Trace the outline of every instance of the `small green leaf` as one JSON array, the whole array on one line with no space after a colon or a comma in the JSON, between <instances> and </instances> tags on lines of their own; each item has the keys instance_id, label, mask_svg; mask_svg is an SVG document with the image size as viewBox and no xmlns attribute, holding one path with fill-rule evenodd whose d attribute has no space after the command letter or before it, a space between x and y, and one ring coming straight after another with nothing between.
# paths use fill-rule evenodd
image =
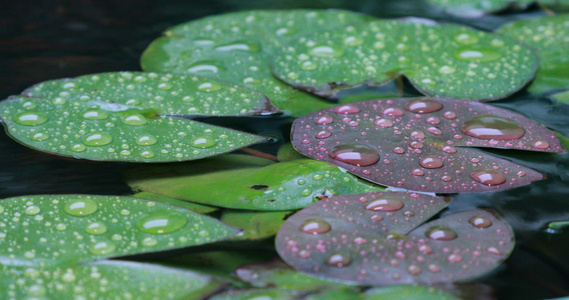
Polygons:
<instances>
[{"instance_id":1,"label":"small green leaf","mask_svg":"<svg viewBox=\"0 0 569 300\"><path fill-rule=\"evenodd\" d=\"M384 189L372 184L361 182L355 177L328 163L313 160L301 159L255 168L249 168L203 173L203 168L198 168L193 164L180 164L165 166L148 166L129 173L127 180L128 184L135 189L152 192L173 198L215 206L238 209L261 210L291 210L305 207L320 199L339 194L347 194L380 191ZM211 160L210 166L212 170L218 169Z\"/></svg>"},{"instance_id":2,"label":"small green leaf","mask_svg":"<svg viewBox=\"0 0 569 300\"><path fill-rule=\"evenodd\" d=\"M534 49L540 59L539 69L534 80L527 89L531 92L537 94L559 89L569 89L569 52L566 50L569 49L569 14L561 14L553 16L534 19L516 21L508 24L498 29L496 33L503 35L512 39L517 40L530 46Z\"/></svg>"},{"instance_id":3,"label":"small green leaf","mask_svg":"<svg viewBox=\"0 0 569 300\"><path fill-rule=\"evenodd\" d=\"M58 196L38 195L9 198L0 201L2 215L7 226L1 232L3 242L0 246L0 261L6 265L45 265L68 266L76 263L111 257L116 257L134 254L159 251L204 244L225 239L237 233L237 229L228 226L216 220L177 206L130 197L74 195L64 195Z\"/></svg>"},{"instance_id":4,"label":"small green leaf","mask_svg":"<svg viewBox=\"0 0 569 300\"><path fill-rule=\"evenodd\" d=\"M276 235L281 226L285 221L285 217L292 213L290 211L262 212L238 210L223 210L220 220L224 223L237 228L243 229L243 231L233 237L234 239L241 240L250 240L266 238Z\"/></svg>"},{"instance_id":5,"label":"small green leaf","mask_svg":"<svg viewBox=\"0 0 569 300\"><path fill-rule=\"evenodd\" d=\"M221 281L213 279L208 276L189 271L152 264L121 261L103 261L96 262L70 267L44 268L24 265L16 266L1 265L0 298L5 299L76 299L80 298L101 299L113 299L117 298L126 299L162 299L166 296L177 299L202 299L224 285Z\"/></svg>"},{"instance_id":6,"label":"small green leaf","mask_svg":"<svg viewBox=\"0 0 569 300\"><path fill-rule=\"evenodd\" d=\"M223 153L264 141L263 137L185 119L184 116L229 116L267 114L278 112L262 95L244 88L204 77L134 72L104 73L41 83L26 90L22 95L0 102L0 117L11 136L22 143L36 149L56 154L94 160L128 161L135 162L161 162L191 160Z\"/></svg>"},{"instance_id":7,"label":"small green leaf","mask_svg":"<svg viewBox=\"0 0 569 300\"><path fill-rule=\"evenodd\" d=\"M148 192L140 192L131 196L134 197L149 200L166 203L185 208L201 214L207 214L218 210L217 207L208 206L196 203L189 202L167 197L165 196Z\"/></svg>"},{"instance_id":8,"label":"small green leaf","mask_svg":"<svg viewBox=\"0 0 569 300\"><path fill-rule=\"evenodd\" d=\"M335 97L338 90L360 85L364 83L381 85L400 75L406 76L414 86L427 95L476 100L487 100L503 98L521 89L533 78L538 66L537 58L530 48L497 35L491 34L461 26L447 24L437 25L406 21L378 20L355 26L349 26L331 31L310 33L291 41L273 56L273 71L276 76L294 86L327 97ZM304 67L307 63L311 63L311 68Z\"/></svg>"}]
</instances>

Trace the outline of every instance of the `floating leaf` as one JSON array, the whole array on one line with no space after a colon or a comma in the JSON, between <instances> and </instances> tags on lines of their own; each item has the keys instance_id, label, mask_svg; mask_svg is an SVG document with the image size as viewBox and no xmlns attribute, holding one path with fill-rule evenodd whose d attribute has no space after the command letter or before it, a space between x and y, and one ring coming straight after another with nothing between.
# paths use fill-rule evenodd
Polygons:
<instances>
[{"instance_id":1,"label":"floating leaf","mask_svg":"<svg viewBox=\"0 0 569 300\"><path fill-rule=\"evenodd\" d=\"M289 42L273 58L273 70L277 77L294 86L327 97L334 97L338 90L359 85L363 83L382 85L399 75L407 76L414 86L427 95L478 100L500 99L514 93L523 87L533 78L538 65L537 57L528 47L496 35L460 26L447 24L437 25L408 21L380 20L357 26L350 26L331 31L308 34ZM314 67L308 68L302 67L308 63Z\"/></svg>"},{"instance_id":2,"label":"floating leaf","mask_svg":"<svg viewBox=\"0 0 569 300\"><path fill-rule=\"evenodd\" d=\"M1 266L2 280L0 284L0 298L5 299L75 299L79 298L102 299L120 298L125 299L135 298L154 299L163 299L166 295L170 298L182 299L201 299L221 287L223 283L208 276L184 270L152 264L121 261L99 261L73 267L53 268L45 269L33 266Z\"/></svg>"},{"instance_id":3,"label":"floating leaf","mask_svg":"<svg viewBox=\"0 0 569 300\"><path fill-rule=\"evenodd\" d=\"M321 99L288 86L273 76L269 64L270 57L276 48L284 41L321 29L330 30L340 25L355 24L368 21L371 17L348 11L338 10L254 10L207 17L173 27L165 32L163 36L156 40L146 49L141 58L141 66L146 71L151 71L186 74L193 73L210 76L245 86L263 93L279 108L290 115L299 116L318 109L333 106Z\"/></svg>"},{"instance_id":4,"label":"floating leaf","mask_svg":"<svg viewBox=\"0 0 569 300\"><path fill-rule=\"evenodd\" d=\"M383 191L381 187L359 181L353 176L328 163L304 159L272 164L264 167L239 169L213 172L201 174L204 169L192 168L190 164L179 164L168 166L153 166L138 169L128 175L127 182L133 188L163 195L173 198L215 206L238 209L261 210L291 210L305 207L322 198L337 194L347 194L377 191ZM201 173L196 174L196 169Z\"/></svg>"},{"instance_id":5,"label":"floating leaf","mask_svg":"<svg viewBox=\"0 0 569 300\"><path fill-rule=\"evenodd\" d=\"M237 233L237 229L228 226L216 220L177 206L130 197L74 195L65 195L57 196L39 195L9 198L0 201L1 213L4 222L7 226L0 232L3 242L0 246L0 261L6 265L51 265L66 266L76 263L99 259L199 245L225 239Z\"/></svg>"},{"instance_id":6,"label":"floating leaf","mask_svg":"<svg viewBox=\"0 0 569 300\"><path fill-rule=\"evenodd\" d=\"M300 153L317 159L334 163L358 176L383 185L421 191L442 193L479 192L517 187L544 178L538 172L512 163L476 149L463 147L492 147L551 152L566 152L552 132L521 115L481 103L439 98L398 98L400 99L375 100L348 104L312 113L295 120L292 129L293 144Z\"/></svg>"},{"instance_id":7,"label":"floating leaf","mask_svg":"<svg viewBox=\"0 0 569 300\"><path fill-rule=\"evenodd\" d=\"M286 217L292 213L289 211L261 212L238 210L224 210L220 218L220 220L224 223L237 228L243 229L243 231L233 237L238 240L247 239L258 239L267 238L276 235L281 226L284 222Z\"/></svg>"},{"instance_id":8,"label":"floating leaf","mask_svg":"<svg viewBox=\"0 0 569 300\"><path fill-rule=\"evenodd\" d=\"M52 153L86 159L143 162L158 162L192 160L227 152L263 141L265 138L229 129L201 123L182 118L184 116L227 116L265 114L277 112L261 94L236 86L205 77L133 72L104 73L68 79L49 81L31 87L22 94L0 102L0 116L9 133L13 138L30 147Z\"/></svg>"},{"instance_id":9,"label":"floating leaf","mask_svg":"<svg viewBox=\"0 0 569 300\"><path fill-rule=\"evenodd\" d=\"M541 5L554 8L561 8L569 6L569 3L565 0L542 0L538 1L534 0L518 0L514 1L510 0L486 0L482 1L476 0L428 0L429 3L440 7L449 12L460 16L475 17L488 13L497 13L510 8L518 10L525 9L532 4L537 2Z\"/></svg>"},{"instance_id":10,"label":"floating leaf","mask_svg":"<svg viewBox=\"0 0 569 300\"><path fill-rule=\"evenodd\" d=\"M443 198L409 193L386 192L365 194L337 196L322 200L290 217L282 227L276 239L276 246L280 256L295 269L312 275L366 285L387 285L417 283L429 284L439 282L460 281L479 276L493 269L508 256L513 247L513 233L508 224L493 213L485 210L474 210L458 213L420 225L437 213L448 204Z\"/></svg>"},{"instance_id":11,"label":"floating leaf","mask_svg":"<svg viewBox=\"0 0 569 300\"><path fill-rule=\"evenodd\" d=\"M160 202L166 203L185 208L201 214L207 214L218 210L217 207L208 206L196 203L189 202L171 198L161 195L148 192L140 192L131 196L133 197Z\"/></svg>"},{"instance_id":12,"label":"floating leaf","mask_svg":"<svg viewBox=\"0 0 569 300\"><path fill-rule=\"evenodd\" d=\"M510 23L498 29L496 32L505 36L524 43L532 47L538 55L540 63L535 79L531 84L528 89L531 93L542 93L557 89L569 89L569 55L567 49L569 49L569 15L565 14L561 14L553 16L527 20L521 20Z\"/></svg>"}]
</instances>

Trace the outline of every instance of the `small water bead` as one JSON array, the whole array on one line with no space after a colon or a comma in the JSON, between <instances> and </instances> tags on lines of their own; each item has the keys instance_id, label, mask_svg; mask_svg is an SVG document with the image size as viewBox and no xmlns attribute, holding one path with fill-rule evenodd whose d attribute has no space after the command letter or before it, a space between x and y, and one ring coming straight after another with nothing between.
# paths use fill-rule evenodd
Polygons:
<instances>
[{"instance_id":1,"label":"small water bead","mask_svg":"<svg viewBox=\"0 0 569 300\"><path fill-rule=\"evenodd\" d=\"M107 227L104 223L100 222L95 222L90 224L85 228L85 232L92 235L98 235L103 234L107 232Z\"/></svg>"},{"instance_id":2,"label":"small water bead","mask_svg":"<svg viewBox=\"0 0 569 300\"><path fill-rule=\"evenodd\" d=\"M353 143L348 143L335 146L329 154L331 158L353 165L358 166L368 166L374 164L379 161L380 156L374 149L369 146L361 144Z\"/></svg>"},{"instance_id":3,"label":"small water bead","mask_svg":"<svg viewBox=\"0 0 569 300\"><path fill-rule=\"evenodd\" d=\"M215 47L215 50L220 51L232 51L253 52L258 52L262 49L260 44L255 42L240 41L236 41L231 43L227 44L220 45Z\"/></svg>"},{"instance_id":4,"label":"small water bead","mask_svg":"<svg viewBox=\"0 0 569 300\"><path fill-rule=\"evenodd\" d=\"M424 144L420 142L416 141L412 141L409 145L411 146L409 147L416 149L420 149L424 147Z\"/></svg>"},{"instance_id":5,"label":"small water bead","mask_svg":"<svg viewBox=\"0 0 569 300\"><path fill-rule=\"evenodd\" d=\"M401 147L395 147L392 151L395 153L400 154L404 153L404 149Z\"/></svg>"},{"instance_id":6,"label":"small water bead","mask_svg":"<svg viewBox=\"0 0 569 300\"><path fill-rule=\"evenodd\" d=\"M352 260L351 256L347 254L335 253L331 255L325 261L327 265L334 267L339 267L339 268L347 266L352 262Z\"/></svg>"},{"instance_id":7,"label":"small water bead","mask_svg":"<svg viewBox=\"0 0 569 300\"><path fill-rule=\"evenodd\" d=\"M224 71L226 68L219 62L212 60L205 60L203 61L199 61L189 66L188 70L186 71L190 73L211 74L216 74L220 71Z\"/></svg>"},{"instance_id":8,"label":"small water bead","mask_svg":"<svg viewBox=\"0 0 569 300\"><path fill-rule=\"evenodd\" d=\"M314 136L319 139L324 139L329 137L333 134L331 132L323 130L324 131L320 131Z\"/></svg>"},{"instance_id":9,"label":"small water bead","mask_svg":"<svg viewBox=\"0 0 569 300\"><path fill-rule=\"evenodd\" d=\"M445 66L440 67L438 70L439 73L446 74L451 74L455 72L457 70L454 67L448 66L445 65Z\"/></svg>"},{"instance_id":10,"label":"small water bead","mask_svg":"<svg viewBox=\"0 0 569 300\"><path fill-rule=\"evenodd\" d=\"M70 202L66 204L64 208L65 212L73 216L81 217L90 215L96 212L98 208L97 204L93 201L89 199L77 199Z\"/></svg>"},{"instance_id":11,"label":"small water bead","mask_svg":"<svg viewBox=\"0 0 569 300\"><path fill-rule=\"evenodd\" d=\"M43 113L32 111L28 111L26 112L20 113L16 115L15 120L16 123L21 125L28 126L35 126L40 125L46 122L47 122L48 118Z\"/></svg>"},{"instance_id":12,"label":"small water bead","mask_svg":"<svg viewBox=\"0 0 569 300\"><path fill-rule=\"evenodd\" d=\"M360 45L364 43L364 39L358 36L347 36L343 41L344 44L348 46L355 46Z\"/></svg>"},{"instance_id":13,"label":"small water bead","mask_svg":"<svg viewBox=\"0 0 569 300\"><path fill-rule=\"evenodd\" d=\"M199 84L198 86L198 90L204 92L211 92L219 90L223 87L222 86L220 83L213 81L209 82L204 82Z\"/></svg>"},{"instance_id":14,"label":"small water bead","mask_svg":"<svg viewBox=\"0 0 569 300\"><path fill-rule=\"evenodd\" d=\"M130 114L132 115L125 116L121 118L121 120L124 124L134 126L140 126L144 125L149 121L143 115L139 114Z\"/></svg>"},{"instance_id":15,"label":"small water bead","mask_svg":"<svg viewBox=\"0 0 569 300\"><path fill-rule=\"evenodd\" d=\"M549 144L547 141L539 140L536 141L532 143L532 147L538 149L545 149L549 148L550 145Z\"/></svg>"},{"instance_id":16,"label":"small water bead","mask_svg":"<svg viewBox=\"0 0 569 300\"><path fill-rule=\"evenodd\" d=\"M484 185L490 186L494 186L502 184L506 181L506 177L500 172L496 170L492 169L479 169L481 170L477 170L470 173L470 177L476 181Z\"/></svg>"},{"instance_id":17,"label":"small water bead","mask_svg":"<svg viewBox=\"0 0 569 300\"><path fill-rule=\"evenodd\" d=\"M517 172L517 176L522 177L524 177L526 175L525 171L521 170Z\"/></svg>"},{"instance_id":18,"label":"small water bead","mask_svg":"<svg viewBox=\"0 0 569 300\"><path fill-rule=\"evenodd\" d=\"M418 139L422 139L426 136L425 135L422 131L414 131L412 132L411 132L410 136L413 138Z\"/></svg>"},{"instance_id":19,"label":"small water bead","mask_svg":"<svg viewBox=\"0 0 569 300\"><path fill-rule=\"evenodd\" d=\"M461 261L462 261L462 256L457 254L452 254L447 257L447 261L448 261L452 263L457 263Z\"/></svg>"},{"instance_id":20,"label":"small water bead","mask_svg":"<svg viewBox=\"0 0 569 300\"><path fill-rule=\"evenodd\" d=\"M186 217L180 214L176 213L169 213L157 212L145 216L138 220L136 224L138 229L146 233L155 234L164 234L174 232L180 229L185 226L188 221Z\"/></svg>"},{"instance_id":21,"label":"small water bead","mask_svg":"<svg viewBox=\"0 0 569 300\"><path fill-rule=\"evenodd\" d=\"M51 136L48 134L43 132L40 132L36 133L31 136L31 140L36 141L42 141L46 140Z\"/></svg>"},{"instance_id":22,"label":"small water bead","mask_svg":"<svg viewBox=\"0 0 569 300\"><path fill-rule=\"evenodd\" d=\"M325 220L314 218L316 219L308 219L299 227L300 231L304 232L304 233L316 235L328 232L331 230L331 225L327 222Z\"/></svg>"},{"instance_id":23,"label":"small water bead","mask_svg":"<svg viewBox=\"0 0 569 300\"><path fill-rule=\"evenodd\" d=\"M446 153L453 154L457 152L457 151L456 147L452 146L447 146L449 145L442 147L442 151Z\"/></svg>"},{"instance_id":24,"label":"small water bead","mask_svg":"<svg viewBox=\"0 0 569 300\"><path fill-rule=\"evenodd\" d=\"M495 247L489 246L491 247L486 248L486 252L491 254L498 255L502 255L502 252L498 249Z\"/></svg>"},{"instance_id":25,"label":"small water bead","mask_svg":"<svg viewBox=\"0 0 569 300\"><path fill-rule=\"evenodd\" d=\"M321 117L320 115L316 121L316 124L321 125L331 124L333 121L334 120L331 116L327 115L322 115Z\"/></svg>"},{"instance_id":26,"label":"small water bead","mask_svg":"<svg viewBox=\"0 0 569 300\"><path fill-rule=\"evenodd\" d=\"M102 120L108 118L108 113L104 111L97 109L92 109L84 112L83 111L82 117L87 120Z\"/></svg>"},{"instance_id":27,"label":"small water bead","mask_svg":"<svg viewBox=\"0 0 569 300\"><path fill-rule=\"evenodd\" d=\"M424 175L424 171L421 169L416 168L414 169L413 169L411 173L416 176L422 176Z\"/></svg>"},{"instance_id":28,"label":"small water bead","mask_svg":"<svg viewBox=\"0 0 569 300\"><path fill-rule=\"evenodd\" d=\"M331 58L335 58L340 57L344 55L344 51L342 48L325 45L321 46L318 46L314 47L309 50L309 54L320 57Z\"/></svg>"},{"instance_id":29,"label":"small water bead","mask_svg":"<svg viewBox=\"0 0 569 300\"><path fill-rule=\"evenodd\" d=\"M467 121L462 125L461 130L464 134L480 139L490 140L488 139L507 140L511 140L520 138L525 134L525 130L515 121L497 116L478 116Z\"/></svg>"},{"instance_id":30,"label":"small water bead","mask_svg":"<svg viewBox=\"0 0 569 300\"><path fill-rule=\"evenodd\" d=\"M141 244L146 247L148 247L155 246L158 242L155 238L151 237L144 237L146 238L142 239Z\"/></svg>"},{"instance_id":31,"label":"small water bead","mask_svg":"<svg viewBox=\"0 0 569 300\"><path fill-rule=\"evenodd\" d=\"M190 142L190 144L192 147L205 149L206 148L210 148L216 145L217 144L215 140L213 138L205 136L201 137L197 137L193 138Z\"/></svg>"},{"instance_id":32,"label":"small water bead","mask_svg":"<svg viewBox=\"0 0 569 300\"><path fill-rule=\"evenodd\" d=\"M478 42L479 40L479 38L475 35L471 33L462 33L455 36L455 41L456 41L461 44L473 44Z\"/></svg>"},{"instance_id":33,"label":"small water bead","mask_svg":"<svg viewBox=\"0 0 569 300\"><path fill-rule=\"evenodd\" d=\"M443 161L439 158L435 156L424 156L419 162L419 164L423 167L428 169L432 169L441 168L443 165Z\"/></svg>"},{"instance_id":34,"label":"small water bead","mask_svg":"<svg viewBox=\"0 0 569 300\"><path fill-rule=\"evenodd\" d=\"M375 211L395 211L399 210L403 208L404 204L401 200L393 198L389 198L385 197L386 198L381 198L375 199L369 203L365 206L366 210Z\"/></svg>"},{"instance_id":35,"label":"small water bead","mask_svg":"<svg viewBox=\"0 0 569 300\"><path fill-rule=\"evenodd\" d=\"M434 226L430 228L425 232L425 236L433 240L440 241L448 241L456 239L458 237L457 233L453 230L445 226L439 226Z\"/></svg>"},{"instance_id":36,"label":"small water bead","mask_svg":"<svg viewBox=\"0 0 569 300\"><path fill-rule=\"evenodd\" d=\"M456 118L456 113L455 113L451 111L448 111L443 113L443 117L448 119L452 119Z\"/></svg>"},{"instance_id":37,"label":"small water bead","mask_svg":"<svg viewBox=\"0 0 569 300\"><path fill-rule=\"evenodd\" d=\"M101 241L94 244L89 248L89 252L95 255L103 255L111 253L115 251L116 250L116 246L114 243L105 241Z\"/></svg>"},{"instance_id":38,"label":"small water bead","mask_svg":"<svg viewBox=\"0 0 569 300\"><path fill-rule=\"evenodd\" d=\"M99 146L103 146L111 143L113 139L110 135L104 133L98 132L100 133L93 133L87 136L83 139L83 144L87 146L95 146L95 147Z\"/></svg>"},{"instance_id":39,"label":"small water bead","mask_svg":"<svg viewBox=\"0 0 569 300\"><path fill-rule=\"evenodd\" d=\"M357 106L350 104L344 104L346 105L342 105L335 108L335 113L338 114L352 114L360 112L360 110Z\"/></svg>"},{"instance_id":40,"label":"small water bead","mask_svg":"<svg viewBox=\"0 0 569 300\"><path fill-rule=\"evenodd\" d=\"M481 216L475 216L469 219L469 223L473 225L473 226L477 228L484 229L489 227L493 225L493 222L489 219L485 217Z\"/></svg>"},{"instance_id":41,"label":"small water bead","mask_svg":"<svg viewBox=\"0 0 569 300\"><path fill-rule=\"evenodd\" d=\"M144 146L148 146L153 145L157 143L157 139L153 136L147 135L143 136L141 136L136 139L136 144L139 145Z\"/></svg>"},{"instance_id":42,"label":"small water bead","mask_svg":"<svg viewBox=\"0 0 569 300\"><path fill-rule=\"evenodd\" d=\"M391 108L387 108L382 111L382 114L386 116L400 116L404 114L403 110L399 109L401 108L389 107Z\"/></svg>"},{"instance_id":43,"label":"small water bead","mask_svg":"<svg viewBox=\"0 0 569 300\"><path fill-rule=\"evenodd\" d=\"M427 123L432 125L436 125L440 123L440 119L439 118L434 116L432 116L428 117L425 121Z\"/></svg>"},{"instance_id":44,"label":"small water bead","mask_svg":"<svg viewBox=\"0 0 569 300\"><path fill-rule=\"evenodd\" d=\"M375 125L383 128L387 128L393 126L393 122L391 120L385 119L382 118L375 121Z\"/></svg>"},{"instance_id":45,"label":"small water bead","mask_svg":"<svg viewBox=\"0 0 569 300\"><path fill-rule=\"evenodd\" d=\"M311 61L305 61L300 65L300 69L309 71L314 70L318 68L318 64L315 63Z\"/></svg>"},{"instance_id":46,"label":"small water bead","mask_svg":"<svg viewBox=\"0 0 569 300\"><path fill-rule=\"evenodd\" d=\"M466 61L471 61L484 62L496 60L502 57L502 53L496 50L497 49L481 47L466 46L460 48L455 52L454 56L459 59Z\"/></svg>"},{"instance_id":47,"label":"small water bead","mask_svg":"<svg viewBox=\"0 0 569 300\"><path fill-rule=\"evenodd\" d=\"M300 192L301 196L305 197L310 195L312 194L312 190L308 189L304 189L304 190Z\"/></svg>"},{"instance_id":48,"label":"small water bead","mask_svg":"<svg viewBox=\"0 0 569 300\"><path fill-rule=\"evenodd\" d=\"M26 207L27 208L23 211L28 215L35 215L39 213L40 212L40 208L39 207L35 205L33 205Z\"/></svg>"},{"instance_id":49,"label":"small water bead","mask_svg":"<svg viewBox=\"0 0 569 300\"><path fill-rule=\"evenodd\" d=\"M416 99L408 102L405 107L406 110L415 113L425 114L426 113L431 113L442 109L443 105L439 102L433 99Z\"/></svg>"},{"instance_id":50,"label":"small water bead","mask_svg":"<svg viewBox=\"0 0 569 300\"><path fill-rule=\"evenodd\" d=\"M428 132L432 134L438 135L442 135L442 132L439 128L435 127L430 127L427 129L427 133Z\"/></svg>"},{"instance_id":51,"label":"small water bead","mask_svg":"<svg viewBox=\"0 0 569 300\"><path fill-rule=\"evenodd\" d=\"M86 146L83 144L74 144L70 149L72 150L70 151L77 152L81 152L86 150Z\"/></svg>"},{"instance_id":52,"label":"small water bead","mask_svg":"<svg viewBox=\"0 0 569 300\"><path fill-rule=\"evenodd\" d=\"M412 275L417 275L421 273L422 272L421 268L415 265L411 265L407 267L407 269L408 273Z\"/></svg>"}]
</instances>

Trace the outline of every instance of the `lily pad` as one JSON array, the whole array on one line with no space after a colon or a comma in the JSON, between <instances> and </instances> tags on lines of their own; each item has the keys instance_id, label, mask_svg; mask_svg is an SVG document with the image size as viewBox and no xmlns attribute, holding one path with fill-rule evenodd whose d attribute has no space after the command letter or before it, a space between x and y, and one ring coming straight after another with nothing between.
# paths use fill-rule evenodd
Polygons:
<instances>
[{"instance_id":1,"label":"lily pad","mask_svg":"<svg viewBox=\"0 0 569 300\"><path fill-rule=\"evenodd\" d=\"M106 196L70 195L53 196L37 195L17 197L5 199L0 202L2 221L6 226L1 232L3 242L0 246L0 260L2 264L19 266L34 265L68 266L74 264L104 258L159 251L205 244L229 238L237 233L238 229L226 225L215 219L204 216L184 208L163 203L128 197Z\"/></svg>"},{"instance_id":2,"label":"lily pad","mask_svg":"<svg viewBox=\"0 0 569 300\"><path fill-rule=\"evenodd\" d=\"M538 55L540 62L539 69L534 80L528 88L531 93L542 93L558 89L569 89L569 55L567 49L569 49L569 14L562 14L553 16L527 20L521 20L510 23L498 29L497 33L524 43L532 47Z\"/></svg>"},{"instance_id":3,"label":"lily pad","mask_svg":"<svg viewBox=\"0 0 569 300\"><path fill-rule=\"evenodd\" d=\"M462 281L477 277L492 270L509 255L513 248L513 232L507 223L491 211L474 210L457 213L423 224L448 204L443 198L417 194L396 192L385 192L354 195L335 196L321 201L300 211L288 219L279 232L276 239L277 250L284 261L299 271L326 278L364 285L390 285L415 283L430 284L440 282Z\"/></svg>"},{"instance_id":4,"label":"lily pad","mask_svg":"<svg viewBox=\"0 0 569 300\"><path fill-rule=\"evenodd\" d=\"M516 9L518 10L525 9L532 4L537 3L546 7L559 8L565 8L569 7L569 1L565 0L542 0L538 1L534 0L518 0L514 1L510 0L486 0L482 1L476 0L428 0L428 2L441 8L453 14L469 17L475 17L489 13L496 13L508 9Z\"/></svg>"},{"instance_id":5,"label":"lily pad","mask_svg":"<svg viewBox=\"0 0 569 300\"><path fill-rule=\"evenodd\" d=\"M130 299L155 299L164 298L167 294L169 298L182 299L201 299L222 287L225 283L207 276L189 271L152 264L121 261L104 261L104 260L68 268L51 268L47 269L31 266L1 266L2 280L0 284L0 298L5 299L74 299L78 298L105 299L117 298Z\"/></svg>"},{"instance_id":6,"label":"lily pad","mask_svg":"<svg viewBox=\"0 0 569 300\"><path fill-rule=\"evenodd\" d=\"M138 192L140 193L133 194L132 197L145 199L148 200L166 203L185 208L201 214L206 214L214 212L219 209L216 207L208 206L196 203L189 202L167 197L165 196L148 192Z\"/></svg>"},{"instance_id":7,"label":"lily pad","mask_svg":"<svg viewBox=\"0 0 569 300\"><path fill-rule=\"evenodd\" d=\"M127 176L127 183L135 189L155 193L177 199L209 205L236 209L259 210L291 210L305 207L321 199L337 194L348 194L378 191L383 191L381 187L360 181L355 177L328 163L307 159L303 159L268 165L264 167L238 169L197 174L196 170L201 173L203 169L193 167L189 164L179 164L167 166L152 166L138 169Z\"/></svg>"},{"instance_id":8,"label":"lily pad","mask_svg":"<svg viewBox=\"0 0 569 300\"><path fill-rule=\"evenodd\" d=\"M544 178L540 173L470 147L490 147L548 152L566 152L552 132L523 116L509 111L480 103L460 100L437 98L400 98L394 99L365 101L323 110L296 119L292 127L293 146L304 155L335 164L362 178L384 185L426 192L448 193L482 192L517 187Z\"/></svg>"},{"instance_id":9,"label":"lily pad","mask_svg":"<svg viewBox=\"0 0 569 300\"><path fill-rule=\"evenodd\" d=\"M276 235L278 231L284 222L286 217L292 212L288 211L262 212L239 210L224 210L220 218L220 220L224 223L237 228L243 229L243 231L233 237L233 239L240 240L250 240L266 238Z\"/></svg>"},{"instance_id":10,"label":"lily pad","mask_svg":"<svg viewBox=\"0 0 569 300\"><path fill-rule=\"evenodd\" d=\"M426 95L475 100L489 100L503 98L521 89L533 78L538 66L537 57L530 48L495 34L487 33L461 26L446 24L439 25L421 22L389 20L378 20L355 26L349 26L330 31L308 34L287 43L273 58L273 70L277 77L293 86L327 97L334 98L339 90L360 85L364 83L382 85L400 75L406 76L416 88Z\"/></svg>"},{"instance_id":11,"label":"lily pad","mask_svg":"<svg viewBox=\"0 0 569 300\"><path fill-rule=\"evenodd\" d=\"M146 49L141 58L141 65L144 71L162 72L184 74L193 73L209 76L248 87L264 94L280 109L290 115L299 116L318 109L333 106L319 98L286 85L272 75L269 63L270 57L276 48L283 42L295 37L299 37L317 30L330 30L341 25L364 23L372 17L353 12L340 10L252 10L207 17L176 26L166 31Z\"/></svg>"},{"instance_id":12,"label":"lily pad","mask_svg":"<svg viewBox=\"0 0 569 300\"><path fill-rule=\"evenodd\" d=\"M246 133L202 123L183 118L190 116L233 116L278 113L263 95L244 88L205 77L135 72L117 73L104 73L44 82L27 89L22 95L12 97L0 103L0 117L9 134L18 141L32 148L56 154L94 160L128 161L135 162L159 162L192 160L227 152L266 140L266 138Z\"/></svg>"}]
</instances>

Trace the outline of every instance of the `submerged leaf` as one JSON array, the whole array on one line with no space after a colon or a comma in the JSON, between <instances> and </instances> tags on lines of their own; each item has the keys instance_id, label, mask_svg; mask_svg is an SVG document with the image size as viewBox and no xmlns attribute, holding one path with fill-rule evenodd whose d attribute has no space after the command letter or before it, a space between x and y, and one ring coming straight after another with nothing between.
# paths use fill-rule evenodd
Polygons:
<instances>
[{"instance_id":1,"label":"submerged leaf","mask_svg":"<svg viewBox=\"0 0 569 300\"><path fill-rule=\"evenodd\" d=\"M285 218L292 212L288 211L264 212L237 210L228 210L223 211L220 220L224 223L237 228L243 229L244 230L232 238L238 240L252 240L266 238L276 235L281 226L285 222Z\"/></svg>"},{"instance_id":2,"label":"submerged leaf","mask_svg":"<svg viewBox=\"0 0 569 300\"><path fill-rule=\"evenodd\" d=\"M379 20L356 26L349 26L331 31L307 34L288 43L273 58L273 70L277 77L294 86L327 97L335 97L338 90L366 83L382 85L399 75L405 75L414 86L427 95L477 100L486 100L503 98L521 89L534 77L538 64L537 56L527 47L496 35L460 26L447 24L437 25L407 21ZM304 67L310 62L311 68Z\"/></svg>"},{"instance_id":3,"label":"submerged leaf","mask_svg":"<svg viewBox=\"0 0 569 300\"><path fill-rule=\"evenodd\" d=\"M1 233L4 242L0 246L0 261L5 265L46 265L67 266L77 263L111 257L116 257L134 254L160 251L209 243L225 239L237 233L237 229L226 225L215 219L204 216L184 208L163 203L128 197L109 196L63 195L58 196L38 195L9 198L0 201L0 210L7 226Z\"/></svg>"},{"instance_id":4,"label":"submerged leaf","mask_svg":"<svg viewBox=\"0 0 569 300\"><path fill-rule=\"evenodd\" d=\"M387 285L417 283L430 284L440 282L461 281L482 275L493 269L508 256L513 247L513 232L507 223L490 211L474 210L454 214L421 225L449 204L443 198L417 194L393 192L354 195L335 196L321 201L291 216L282 227L276 239L277 250L285 262L300 271L317 276L365 285Z\"/></svg>"},{"instance_id":5,"label":"submerged leaf","mask_svg":"<svg viewBox=\"0 0 569 300\"><path fill-rule=\"evenodd\" d=\"M185 116L233 116L278 113L262 95L244 88L204 77L134 72L90 74L76 78L43 82L24 91L22 95L12 97L0 103L0 116L9 134L15 139L32 148L56 154L94 160L145 162L161 162L191 160L223 153L264 141L263 137L181 118Z\"/></svg>"},{"instance_id":6,"label":"submerged leaf","mask_svg":"<svg viewBox=\"0 0 569 300\"><path fill-rule=\"evenodd\" d=\"M517 187L544 178L538 172L515 164L479 150L465 147L491 147L550 152L566 152L552 132L523 116L509 111L480 103L460 100L437 98L400 98L396 99L364 101L323 110L296 119L292 128L293 145L301 153L319 160L331 162L358 176L383 185L427 192L448 193L480 192Z\"/></svg>"}]
</instances>

